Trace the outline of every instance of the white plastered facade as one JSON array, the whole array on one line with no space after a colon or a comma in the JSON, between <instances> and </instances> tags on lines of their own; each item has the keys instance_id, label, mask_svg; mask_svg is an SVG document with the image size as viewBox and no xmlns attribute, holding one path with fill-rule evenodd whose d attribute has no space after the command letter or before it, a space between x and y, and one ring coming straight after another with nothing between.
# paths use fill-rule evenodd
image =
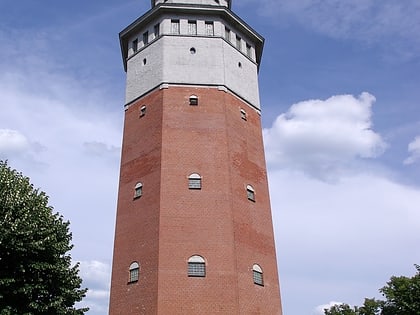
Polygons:
<instances>
[{"instance_id":1,"label":"white plastered facade","mask_svg":"<svg viewBox=\"0 0 420 315\"><path fill-rule=\"evenodd\" d=\"M139 49L136 53L131 46L128 50L126 97L126 105L162 84L197 85L217 86L231 91L254 107L260 109L258 82L258 66L255 61L255 48L249 40L229 25L225 24L222 20L216 18L210 21L204 20L202 16L189 16L176 16L179 21L180 34L171 34L171 26L172 16L164 16L140 31L131 38L129 45L136 39L139 43ZM197 35L188 34L188 21L197 21ZM211 37L205 34L205 22L212 22L214 26L214 33ZM149 35L149 41L146 46L142 41L142 35L147 31ZM159 36L155 37L153 30L157 22L159 26ZM236 48L236 40L237 36L241 38L241 49ZM231 31L229 40L225 38L225 26Z\"/></svg>"}]
</instances>

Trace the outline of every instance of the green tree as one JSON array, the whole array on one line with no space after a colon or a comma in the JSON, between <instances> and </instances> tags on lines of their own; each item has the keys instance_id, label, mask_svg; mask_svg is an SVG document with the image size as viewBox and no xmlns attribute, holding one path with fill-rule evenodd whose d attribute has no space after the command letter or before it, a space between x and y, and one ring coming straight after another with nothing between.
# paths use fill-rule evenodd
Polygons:
<instances>
[{"instance_id":1,"label":"green tree","mask_svg":"<svg viewBox=\"0 0 420 315\"><path fill-rule=\"evenodd\" d=\"M387 284L380 291L386 299L384 303L381 315L420 315L420 265L415 265L417 272L414 276L410 278L403 276L397 277L393 276Z\"/></svg>"},{"instance_id":2,"label":"green tree","mask_svg":"<svg viewBox=\"0 0 420 315\"><path fill-rule=\"evenodd\" d=\"M372 299L366 298L363 305L359 308L357 308L358 312L359 315L379 315L383 304L383 302L375 299Z\"/></svg>"},{"instance_id":3,"label":"green tree","mask_svg":"<svg viewBox=\"0 0 420 315\"><path fill-rule=\"evenodd\" d=\"M324 311L325 315L357 315L359 314L355 311L357 310L352 308L347 304L342 304L338 305L334 305L329 309L325 309Z\"/></svg>"},{"instance_id":4,"label":"green tree","mask_svg":"<svg viewBox=\"0 0 420 315\"><path fill-rule=\"evenodd\" d=\"M387 300L383 301L374 299L365 299L363 306L359 307L356 306L352 308L347 304L335 305L330 308L323 311L325 315L420 315L420 265L415 265L417 272L412 278L402 276L398 277L393 276L387 284L379 290Z\"/></svg>"},{"instance_id":5,"label":"green tree","mask_svg":"<svg viewBox=\"0 0 420 315\"><path fill-rule=\"evenodd\" d=\"M79 264L72 266L71 257L69 253L73 246L71 242L72 236L69 230L69 222L65 222L58 213L53 213L53 208L48 205L48 197L45 193L34 188L27 177L10 168L6 162L0 161L0 315L82 315L89 309L75 307L75 303L81 301L85 295L87 290L81 288L82 280L79 276Z\"/></svg>"}]
</instances>

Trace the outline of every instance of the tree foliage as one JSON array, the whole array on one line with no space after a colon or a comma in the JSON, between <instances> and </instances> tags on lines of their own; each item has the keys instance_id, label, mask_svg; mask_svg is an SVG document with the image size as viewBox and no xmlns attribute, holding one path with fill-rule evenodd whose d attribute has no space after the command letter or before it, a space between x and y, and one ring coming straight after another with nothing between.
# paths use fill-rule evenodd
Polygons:
<instances>
[{"instance_id":1,"label":"tree foliage","mask_svg":"<svg viewBox=\"0 0 420 315\"><path fill-rule=\"evenodd\" d=\"M385 296L386 300L383 306L383 315L416 315L420 314L420 265L415 265L417 272L414 276L410 278L403 276L397 277L393 276L384 288L379 291Z\"/></svg>"},{"instance_id":2,"label":"tree foliage","mask_svg":"<svg viewBox=\"0 0 420 315\"><path fill-rule=\"evenodd\" d=\"M330 308L323 311L325 315L420 315L420 265L415 265L417 272L412 278L403 276L397 277L393 276L384 287L379 290L385 298L385 300L365 299L364 304L360 307L355 306L353 307L347 304L335 305Z\"/></svg>"},{"instance_id":3,"label":"tree foliage","mask_svg":"<svg viewBox=\"0 0 420 315\"><path fill-rule=\"evenodd\" d=\"M87 309L76 309L75 303L81 301L87 290L81 288L82 280L79 276L79 264L73 266L69 252L73 246L71 242L72 236L69 230L69 222L65 222L58 213L53 213L53 208L48 205L48 196L31 185L29 179L8 166L6 162L0 161L0 315L14 315L18 314L33 315L43 314L66 315L80 315L85 313Z\"/></svg>"}]
</instances>

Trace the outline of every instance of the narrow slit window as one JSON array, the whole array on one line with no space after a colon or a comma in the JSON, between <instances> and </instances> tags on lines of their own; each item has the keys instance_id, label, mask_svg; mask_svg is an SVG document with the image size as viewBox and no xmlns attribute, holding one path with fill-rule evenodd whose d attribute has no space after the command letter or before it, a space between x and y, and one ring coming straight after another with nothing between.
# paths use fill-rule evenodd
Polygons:
<instances>
[{"instance_id":1,"label":"narrow slit window","mask_svg":"<svg viewBox=\"0 0 420 315\"><path fill-rule=\"evenodd\" d=\"M230 42L231 38L231 30L229 28L225 27L225 39Z\"/></svg>"},{"instance_id":2,"label":"narrow slit window","mask_svg":"<svg viewBox=\"0 0 420 315\"><path fill-rule=\"evenodd\" d=\"M196 173L192 173L188 178L188 185L189 189L194 190L198 190L202 188L202 183L201 181L202 179L200 175Z\"/></svg>"},{"instance_id":3,"label":"narrow slit window","mask_svg":"<svg viewBox=\"0 0 420 315\"><path fill-rule=\"evenodd\" d=\"M246 192L247 190L247 196L248 200L253 201L255 201L255 192L254 188L250 185L247 185Z\"/></svg>"},{"instance_id":4,"label":"narrow slit window","mask_svg":"<svg viewBox=\"0 0 420 315\"><path fill-rule=\"evenodd\" d=\"M149 33L147 30L144 34L143 32L143 44L144 46L148 44L149 42Z\"/></svg>"},{"instance_id":5,"label":"narrow slit window","mask_svg":"<svg viewBox=\"0 0 420 315\"><path fill-rule=\"evenodd\" d=\"M196 255L191 257L190 257L188 261L188 277L205 277L206 275L206 266L204 258L200 256Z\"/></svg>"},{"instance_id":6,"label":"narrow slit window","mask_svg":"<svg viewBox=\"0 0 420 315\"><path fill-rule=\"evenodd\" d=\"M205 23L206 35L209 36L214 36L214 22L212 21L206 21Z\"/></svg>"},{"instance_id":7,"label":"narrow slit window","mask_svg":"<svg viewBox=\"0 0 420 315\"><path fill-rule=\"evenodd\" d=\"M264 286L263 276L263 272L261 267L259 265L255 264L253 266L253 280L254 284L262 286Z\"/></svg>"},{"instance_id":8,"label":"narrow slit window","mask_svg":"<svg viewBox=\"0 0 420 315\"><path fill-rule=\"evenodd\" d=\"M154 36L155 38L159 37L160 33L160 24L156 24L154 27Z\"/></svg>"},{"instance_id":9,"label":"narrow slit window","mask_svg":"<svg viewBox=\"0 0 420 315\"><path fill-rule=\"evenodd\" d=\"M242 48L242 40L240 36L236 36L236 48L239 50L243 49Z\"/></svg>"},{"instance_id":10,"label":"narrow slit window","mask_svg":"<svg viewBox=\"0 0 420 315\"><path fill-rule=\"evenodd\" d=\"M132 41L132 48L134 53L138 51L138 39L136 39Z\"/></svg>"},{"instance_id":11,"label":"narrow slit window","mask_svg":"<svg viewBox=\"0 0 420 315\"><path fill-rule=\"evenodd\" d=\"M180 24L179 20L171 20L171 34L180 34Z\"/></svg>"},{"instance_id":12,"label":"narrow slit window","mask_svg":"<svg viewBox=\"0 0 420 315\"><path fill-rule=\"evenodd\" d=\"M143 184L141 183L137 183L134 190L134 198L136 199L141 197L143 193Z\"/></svg>"},{"instance_id":13,"label":"narrow slit window","mask_svg":"<svg viewBox=\"0 0 420 315\"><path fill-rule=\"evenodd\" d=\"M129 283L133 283L138 282L139 278L139 273L140 267L138 263L139 262L134 262L130 265L129 270Z\"/></svg>"},{"instance_id":14,"label":"narrow slit window","mask_svg":"<svg viewBox=\"0 0 420 315\"><path fill-rule=\"evenodd\" d=\"M252 58L252 53L251 44L250 46L247 42L246 47L247 56L250 58Z\"/></svg>"},{"instance_id":15,"label":"narrow slit window","mask_svg":"<svg viewBox=\"0 0 420 315\"><path fill-rule=\"evenodd\" d=\"M188 34L191 35L197 35L197 21L193 20L189 20L188 23Z\"/></svg>"}]
</instances>

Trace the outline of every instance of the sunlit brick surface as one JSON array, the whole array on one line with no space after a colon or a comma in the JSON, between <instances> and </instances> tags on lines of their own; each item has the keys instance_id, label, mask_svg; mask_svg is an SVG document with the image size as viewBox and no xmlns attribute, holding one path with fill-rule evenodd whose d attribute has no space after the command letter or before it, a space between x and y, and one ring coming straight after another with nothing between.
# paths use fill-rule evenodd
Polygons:
<instances>
[{"instance_id":1,"label":"sunlit brick surface","mask_svg":"<svg viewBox=\"0 0 420 315\"><path fill-rule=\"evenodd\" d=\"M156 90L135 102L127 109L125 119L114 253L110 308L110 315L153 314L167 315L210 314L259 314L274 315L281 314L278 278L264 155L262 140L260 116L255 110L233 95L213 87L170 87L166 89ZM188 259L194 255L200 255L206 259L206 277L188 277ZM139 282L128 285L129 267L134 260L140 263ZM254 285L252 268L255 263L263 268L264 286ZM188 186L188 176L195 172L201 176L201 189L191 190ZM137 182L143 182L143 196L134 200L134 188ZM255 190L255 202L248 200L246 187L249 183ZM199 106L189 106L189 98L192 94L199 97ZM140 118L140 107L147 105L146 115ZM247 121L241 119L241 108L247 112Z\"/></svg>"}]
</instances>

